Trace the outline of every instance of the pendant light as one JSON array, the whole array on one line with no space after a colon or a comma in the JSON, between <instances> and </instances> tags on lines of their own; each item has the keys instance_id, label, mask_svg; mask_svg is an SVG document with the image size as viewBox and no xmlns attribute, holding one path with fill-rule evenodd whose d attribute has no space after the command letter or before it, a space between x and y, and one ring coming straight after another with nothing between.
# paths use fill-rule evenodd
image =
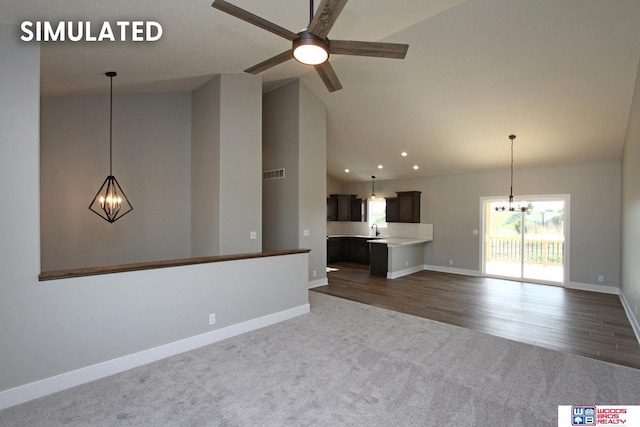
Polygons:
<instances>
[{"instance_id":1,"label":"pendant light","mask_svg":"<svg viewBox=\"0 0 640 427\"><path fill-rule=\"evenodd\" d=\"M111 71L104 74L110 78L110 102L109 125L109 174L96 194L93 200L89 206L89 209L110 223L114 222L131 211L133 209L123 190L113 174L112 167L112 128L113 116L112 112L113 100L113 79L118 73Z\"/></svg>"},{"instance_id":2,"label":"pendant light","mask_svg":"<svg viewBox=\"0 0 640 427\"><path fill-rule=\"evenodd\" d=\"M498 206L494 209L497 211L519 211L523 212L527 210L527 207L523 206L515 206L513 202L513 163L514 165L513 156L513 143L516 137L515 135L508 135L511 143L511 156L510 179L510 191L509 198L507 206Z\"/></svg>"},{"instance_id":3,"label":"pendant light","mask_svg":"<svg viewBox=\"0 0 640 427\"><path fill-rule=\"evenodd\" d=\"M370 197L370 200L375 200L376 198L374 188L374 181L376 177L375 176L371 176L372 180L372 193Z\"/></svg>"}]
</instances>

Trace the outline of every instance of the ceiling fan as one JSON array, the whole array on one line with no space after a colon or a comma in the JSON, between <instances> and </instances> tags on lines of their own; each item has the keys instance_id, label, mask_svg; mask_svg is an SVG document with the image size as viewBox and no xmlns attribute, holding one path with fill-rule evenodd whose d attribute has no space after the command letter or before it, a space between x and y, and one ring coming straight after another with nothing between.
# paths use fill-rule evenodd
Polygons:
<instances>
[{"instance_id":1,"label":"ceiling fan","mask_svg":"<svg viewBox=\"0 0 640 427\"><path fill-rule=\"evenodd\" d=\"M342 85L328 60L330 54L381 57L385 58L404 59L408 48L407 44L338 40L330 40L326 37L348 0L323 0L314 16L313 0L310 0L310 20L308 27L296 34L275 24L223 0L214 0L213 7L284 38L292 42L292 48L245 70L246 73L257 74L293 58L304 64L313 65L330 93L342 89Z\"/></svg>"}]
</instances>

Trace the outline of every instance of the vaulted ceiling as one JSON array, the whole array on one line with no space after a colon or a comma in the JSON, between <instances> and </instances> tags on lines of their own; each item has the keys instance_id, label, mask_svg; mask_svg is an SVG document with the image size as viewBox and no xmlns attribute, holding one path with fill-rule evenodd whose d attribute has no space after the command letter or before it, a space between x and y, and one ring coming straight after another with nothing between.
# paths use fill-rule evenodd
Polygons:
<instances>
[{"instance_id":1,"label":"vaulted ceiling","mask_svg":"<svg viewBox=\"0 0 640 427\"><path fill-rule=\"evenodd\" d=\"M397 0L350 0L329 34L329 38L407 43L411 46L404 60L334 55L330 60L345 89L329 94L314 70L291 60L262 74L265 91L299 77L327 104L327 172L341 181L367 181L373 173L380 179L471 172L508 168L510 157L508 134L516 134L515 155L516 167L534 167L620 159L640 55L640 1L634 0ZM3 0L0 4L0 22L18 24L25 20L78 21L154 20L164 27L160 42L43 43L41 55L41 88L43 96L78 95L104 93L109 89L103 72L115 69L119 74L114 93L144 93L192 90L218 73L237 73L291 47L288 41L212 8L210 0L124 0L71 2L67 0ZM308 0L229 0L234 4L296 33L307 25L309 13Z\"/></svg>"}]
</instances>

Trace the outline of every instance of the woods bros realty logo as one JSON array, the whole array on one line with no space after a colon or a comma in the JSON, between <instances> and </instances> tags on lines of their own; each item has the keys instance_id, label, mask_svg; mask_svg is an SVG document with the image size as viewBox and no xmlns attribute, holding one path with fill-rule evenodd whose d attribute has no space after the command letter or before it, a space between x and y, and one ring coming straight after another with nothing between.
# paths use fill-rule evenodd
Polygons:
<instances>
[{"instance_id":1,"label":"woods bros realty logo","mask_svg":"<svg viewBox=\"0 0 640 427\"><path fill-rule=\"evenodd\" d=\"M29 42L33 41L40 42L64 42L68 41L75 42L151 42L157 41L162 37L163 31L161 24L154 21L116 21L114 25L107 21L92 27L91 21L62 21L55 23L48 21L23 21L20 26L22 32L20 37L21 41Z\"/></svg>"},{"instance_id":2,"label":"woods bros realty logo","mask_svg":"<svg viewBox=\"0 0 640 427\"><path fill-rule=\"evenodd\" d=\"M573 405L562 405L558 407L558 427L573 426L590 426L613 425L640 426L640 406L619 406Z\"/></svg>"}]
</instances>

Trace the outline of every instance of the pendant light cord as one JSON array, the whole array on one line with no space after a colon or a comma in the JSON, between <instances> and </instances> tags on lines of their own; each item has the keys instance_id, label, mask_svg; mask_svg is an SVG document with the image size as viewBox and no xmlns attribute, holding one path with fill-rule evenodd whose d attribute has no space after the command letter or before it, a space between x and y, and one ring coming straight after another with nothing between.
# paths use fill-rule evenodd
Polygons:
<instances>
[{"instance_id":1,"label":"pendant light cord","mask_svg":"<svg viewBox=\"0 0 640 427\"><path fill-rule=\"evenodd\" d=\"M110 115L109 136L109 143L110 149L109 147L110 163L110 171L109 175L113 177L112 168L112 117L113 83L113 75L110 75Z\"/></svg>"},{"instance_id":2,"label":"pendant light cord","mask_svg":"<svg viewBox=\"0 0 640 427\"><path fill-rule=\"evenodd\" d=\"M310 0L310 16L309 22L310 24L313 19L314 15L314 4L313 0Z\"/></svg>"},{"instance_id":3,"label":"pendant light cord","mask_svg":"<svg viewBox=\"0 0 640 427\"><path fill-rule=\"evenodd\" d=\"M510 185L511 183L510 190L510 201L513 197L513 170L514 162L513 157L514 159L513 152L513 144L515 137L514 138L510 138L511 140L511 168Z\"/></svg>"}]
</instances>

